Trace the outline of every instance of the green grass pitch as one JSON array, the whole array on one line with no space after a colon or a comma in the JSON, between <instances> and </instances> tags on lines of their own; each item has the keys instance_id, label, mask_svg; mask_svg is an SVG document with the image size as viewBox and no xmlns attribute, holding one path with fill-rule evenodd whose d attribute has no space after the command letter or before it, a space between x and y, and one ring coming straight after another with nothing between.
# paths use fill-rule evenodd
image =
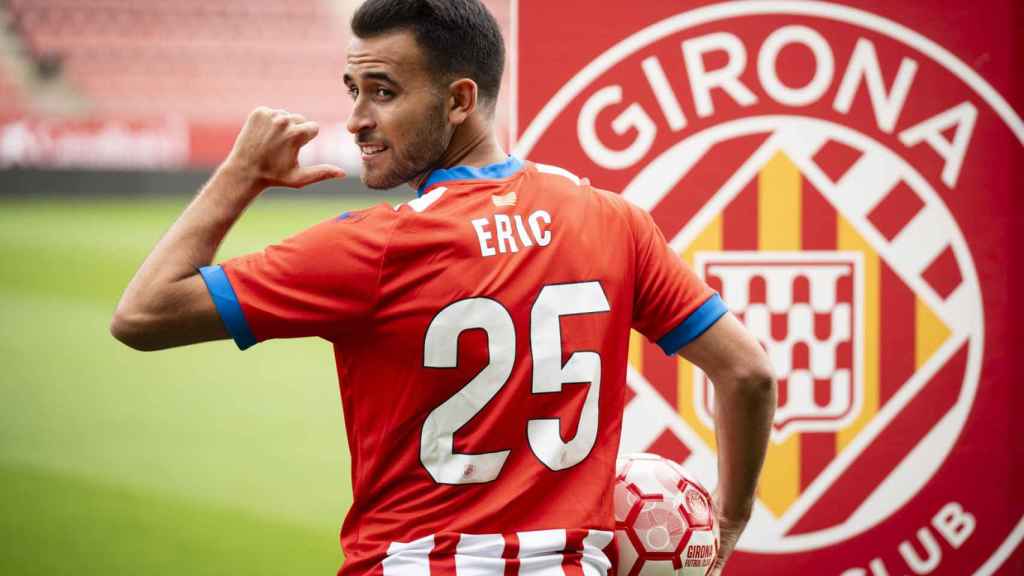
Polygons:
<instances>
[{"instance_id":1,"label":"green grass pitch","mask_svg":"<svg viewBox=\"0 0 1024 576\"><path fill-rule=\"evenodd\" d=\"M121 291L153 244L187 203L188 199L0 200L0 537L0 575L63 574L98 575L333 574L342 561L336 534L351 498L347 451L330 346L321 340L276 341L240 353L230 341L154 353L133 352L109 337L108 323ZM219 259L251 251L345 210L375 203L369 198L311 199L276 192L255 202L225 243Z\"/></svg>"}]
</instances>

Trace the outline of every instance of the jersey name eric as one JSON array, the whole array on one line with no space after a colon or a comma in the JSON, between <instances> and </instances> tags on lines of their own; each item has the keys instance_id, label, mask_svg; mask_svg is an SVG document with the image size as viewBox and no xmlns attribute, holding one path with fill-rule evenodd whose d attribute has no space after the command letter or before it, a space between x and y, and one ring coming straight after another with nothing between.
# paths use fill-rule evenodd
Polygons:
<instances>
[{"instance_id":1,"label":"jersey name eric","mask_svg":"<svg viewBox=\"0 0 1024 576\"><path fill-rule=\"evenodd\" d=\"M521 247L526 248L534 246L543 247L549 245L551 241L551 232L548 227L551 223L551 215L545 210L538 210L525 217L519 214L494 214L488 218L475 218L471 222L479 240L481 255L486 257L493 256L499 253L517 253Z\"/></svg>"}]
</instances>

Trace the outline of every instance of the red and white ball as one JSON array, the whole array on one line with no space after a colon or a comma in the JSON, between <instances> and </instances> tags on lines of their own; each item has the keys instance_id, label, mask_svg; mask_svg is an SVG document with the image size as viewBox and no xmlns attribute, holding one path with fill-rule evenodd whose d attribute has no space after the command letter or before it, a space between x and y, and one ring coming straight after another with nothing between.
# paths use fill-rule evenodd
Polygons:
<instances>
[{"instance_id":1,"label":"red and white ball","mask_svg":"<svg viewBox=\"0 0 1024 576\"><path fill-rule=\"evenodd\" d=\"M632 454L618 458L614 500L616 527L615 536L618 551L617 576L704 576L709 572L719 549L719 530L713 509L712 499L707 490L680 465L654 454Z\"/></svg>"}]
</instances>

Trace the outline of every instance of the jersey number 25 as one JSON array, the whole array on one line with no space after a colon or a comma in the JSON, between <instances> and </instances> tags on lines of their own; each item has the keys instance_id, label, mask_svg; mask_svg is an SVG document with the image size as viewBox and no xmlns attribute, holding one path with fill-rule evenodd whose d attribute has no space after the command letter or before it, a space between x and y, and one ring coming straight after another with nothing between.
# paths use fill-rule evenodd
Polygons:
<instances>
[{"instance_id":1,"label":"jersey number 25","mask_svg":"<svg viewBox=\"0 0 1024 576\"><path fill-rule=\"evenodd\" d=\"M447 306L436 315L427 329L424 347L424 366L430 368L453 368L457 366L459 335L465 330L482 329L486 332L490 362L459 391L432 411L426 419L421 433L420 461L435 481L444 484L471 484L493 481L499 474L511 450L474 454L454 452L454 434L474 417L504 386L512 373L516 357L516 340L514 323L506 308L495 300L483 296L457 301ZM562 365L561 316L610 312L610 306L599 282L590 281L567 284L546 285L541 290L531 310L530 337L533 362L532 394L559 393L565 383L590 383L576 433L568 442L562 442L559 418L533 419L527 423L527 438L532 451L541 462L552 470L562 470L580 463L590 452L596 440L601 376L601 356L595 351L577 351Z\"/></svg>"}]
</instances>

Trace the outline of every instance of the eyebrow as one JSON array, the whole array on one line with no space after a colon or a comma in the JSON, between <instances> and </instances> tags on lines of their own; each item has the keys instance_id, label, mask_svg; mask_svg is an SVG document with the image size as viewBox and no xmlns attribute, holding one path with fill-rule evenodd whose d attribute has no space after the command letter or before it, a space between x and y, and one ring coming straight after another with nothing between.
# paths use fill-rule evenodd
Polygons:
<instances>
[{"instance_id":1,"label":"eyebrow","mask_svg":"<svg viewBox=\"0 0 1024 576\"><path fill-rule=\"evenodd\" d=\"M390 84L397 85L397 82L385 72L370 71L362 74L363 79L383 81ZM343 76L343 81L347 84L354 83L355 80L352 75L346 72Z\"/></svg>"}]
</instances>

